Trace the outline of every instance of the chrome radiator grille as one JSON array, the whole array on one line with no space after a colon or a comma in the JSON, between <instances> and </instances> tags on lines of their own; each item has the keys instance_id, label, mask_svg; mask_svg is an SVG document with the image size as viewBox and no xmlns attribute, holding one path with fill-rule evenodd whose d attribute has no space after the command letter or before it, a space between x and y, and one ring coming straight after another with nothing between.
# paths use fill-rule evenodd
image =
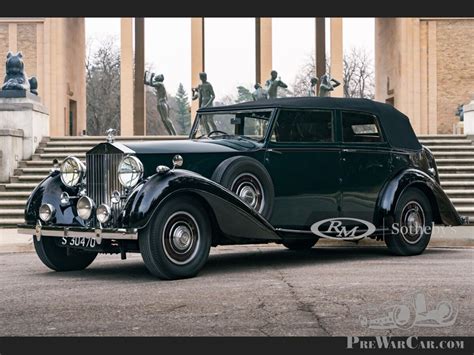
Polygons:
<instances>
[{"instance_id":1,"label":"chrome radiator grille","mask_svg":"<svg viewBox=\"0 0 474 355\"><path fill-rule=\"evenodd\" d=\"M116 190L123 194L123 189L118 179L117 169L120 162L123 157L123 154L88 154L86 157L86 164L87 168L86 173L86 188L87 194L94 202L97 208L101 204L105 203L111 207L113 217L112 222L117 220L117 218L122 206L122 201L117 204L111 204L111 193Z\"/></svg>"}]
</instances>

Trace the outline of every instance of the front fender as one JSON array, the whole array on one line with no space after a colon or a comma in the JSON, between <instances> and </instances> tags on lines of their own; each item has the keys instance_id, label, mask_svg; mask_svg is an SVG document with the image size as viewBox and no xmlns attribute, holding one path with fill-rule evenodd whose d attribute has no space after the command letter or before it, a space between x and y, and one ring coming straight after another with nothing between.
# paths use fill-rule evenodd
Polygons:
<instances>
[{"instance_id":1,"label":"front fender","mask_svg":"<svg viewBox=\"0 0 474 355\"><path fill-rule=\"evenodd\" d=\"M386 224L392 224L395 213L396 203L406 188L410 187L414 187L418 188L424 192L430 200L433 210L433 215L436 223L447 225L459 225L463 224L463 220L456 210L452 203L437 181L427 174L417 169L407 169L400 172L385 185L380 194L375 212L376 214L374 220L379 225Z\"/></svg>"},{"instance_id":2,"label":"front fender","mask_svg":"<svg viewBox=\"0 0 474 355\"><path fill-rule=\"evenodd\" d=\"M135 190L128 200L121 215L123 227L140 229L146 227L156 210L169 199L174 197L179 198L179 194L192 194L203 199L210 208L221 232L230 237L253 239L276 240L281 239L271 224L260 215L243 202L234 194L220 185L196 173L183 169L176 169L163 175L155 174Z\"/></svg>"},{"instance_id":3,"label":"front fender","mask_svg":"<svg viewBox=\"0 0 474 355\"><path fill-rule=\"evenodd\" d=\"M53 171L34 189L27 201L25 209L25 220L27 225L35 225L39 217L38 213L41 205L45 203L51 204L55 209L56 213L52 220L48 223L60 226L84 226L84 221L77 217L77 213L75 208L75 204L71 204L63 207L60 203L60 196L62 192L66 192L72 196L77 194L79 188L67 188L61 181L59 171Z\"/></svg>"}]
</instances>

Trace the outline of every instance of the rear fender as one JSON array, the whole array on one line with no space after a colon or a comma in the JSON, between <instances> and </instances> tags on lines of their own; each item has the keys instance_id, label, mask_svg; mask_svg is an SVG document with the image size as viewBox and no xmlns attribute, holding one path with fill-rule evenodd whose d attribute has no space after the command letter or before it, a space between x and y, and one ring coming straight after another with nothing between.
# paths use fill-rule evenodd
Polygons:
<instances>
[{"instance_id":1,"label":"rear fender","mask_svg":"<svg viewBox=\"0 0 474 355\"><path fill-rule=\"evenodd\" d=\"M399 198L408 187L414 187L420 189L429 199L433 210L433 214L435 223L454 226L463 224L462 218L458 213L450 200L437 181L427 174L419 170L413 169L407 169L400 172L385 185L380 194L375 212L374 221L380 226L394 223L394 218L396 205Z\"/></svg>"}]
</instances>

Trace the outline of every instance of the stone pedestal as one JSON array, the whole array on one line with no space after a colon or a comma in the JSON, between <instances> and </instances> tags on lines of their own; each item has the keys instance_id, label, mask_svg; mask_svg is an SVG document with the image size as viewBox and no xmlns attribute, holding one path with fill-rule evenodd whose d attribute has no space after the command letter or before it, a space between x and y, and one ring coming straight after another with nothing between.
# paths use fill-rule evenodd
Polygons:
<instances>
[{"instance_id":1,"label":"stone pedestal","mask_svg":"<svg viewBox=\"0 0 474 355\"><path fill-rule=\"evenodd\" d=\"M3 91L0 96L0 129L11 129L23 131L23 150L21 159L30 159L41 141L43 137L49 136L49 114L47 109L39 101L37 97L28 93L23 97L1 97L11 92Z\"/></svg>"},{"instance_id":2,"label":"stone pedestal","mask_svg":"<svg viewBox=\"0 0 474 355\"><path fill-rule=\"evenodd\" d=\"M10 177L17 166L19 161L30 159L43 138L49 136L49 117L48 110L40 102L38 97L27 92L21 91L0 91L0 182L8 182Z\"/></svg>"},{"instance_id":3,"label":"stone pedestal","mask_svg":"<svg viewBox=\"0 0 474 355\"><path fill-rule=\"evenodd\" d=\"M471 102L463 107L464 111L464 134L466 134L470 136L474 136L474 98Z\"/></svg>"},{"instance_id":4,"label":"stone pedestal","mask_svg":"<svg viewBox=\"0 0 474 355\"><path fill-rule=\"evenodd\" d=\"M10 178L13 174L18 165L18 163L21 159L23 154L23 131L16 129L0 129L0 182L9 182Z\"/></svg>"}]
</instances>

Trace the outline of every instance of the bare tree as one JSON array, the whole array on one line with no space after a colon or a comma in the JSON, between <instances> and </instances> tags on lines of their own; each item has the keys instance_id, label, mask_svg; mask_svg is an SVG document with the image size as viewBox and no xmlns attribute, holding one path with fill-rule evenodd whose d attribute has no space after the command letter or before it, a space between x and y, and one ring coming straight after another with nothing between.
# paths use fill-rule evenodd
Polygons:
<instances>
[{"instance_id":1,"label":"bare tree","mask_svg":"<svg viewBox=\"0 0 474 355\"><path fill-rule=\"evenodd\" d=\"M88 45L89 49L86 59L86 83L87 135L104 135L107 128L114 128L120 131L120 54L116 37L110 36L100 40L94 39L88 39ZM97 50L91 51L93 44L97 44Z\"/></svg>"},{"instance_id":2,"label":"bare tree","mask_svg":"<svg viewBox=\"0 0 474 355\"><path fill-rule=\"evenodd\" d=\"M343 80L344 94L345 97L353 97L374 99L374 92L375 86L373 62L372 58L364 48L352 48L349 53L345 53L343 61L344 61L344 76Z\"/></svg>"},{"instance_id":3,"label":"bare tree","mask_svg":"<svg viewBox=\"0 0 474 355\"><path fill-rule=\"evenodd\" d=\"M373 61L371 55L363 48L353 48L344 54L343 63L344 68L342 82L343 82L344 94L345 97L353 97L373 99L375 85ZM302 66L299 73L296 77L293 87L294 96L307 96L310 88L310 79L315 76L316 71L315 58L312 54L308 59L307 63ZM330 72L329 57L325 69ZM341 79L336 77L337 81Z\"/></svg>"}]
</instances>

